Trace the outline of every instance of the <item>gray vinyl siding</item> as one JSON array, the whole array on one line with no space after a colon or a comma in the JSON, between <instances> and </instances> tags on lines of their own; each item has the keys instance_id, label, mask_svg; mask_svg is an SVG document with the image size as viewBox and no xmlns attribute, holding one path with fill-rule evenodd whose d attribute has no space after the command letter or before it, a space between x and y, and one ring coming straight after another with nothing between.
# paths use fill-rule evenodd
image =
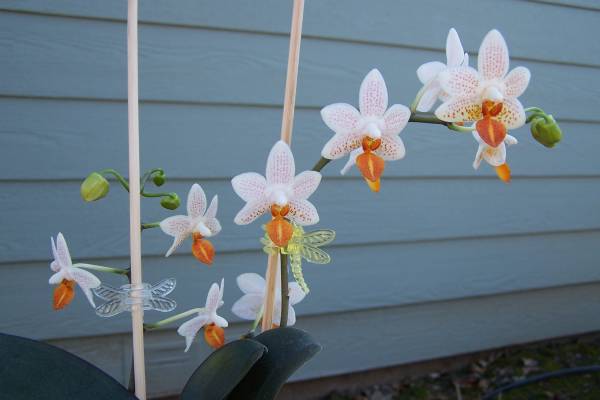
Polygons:
<instances>
[{"instance_id":1,"label":"gray vinyl siding","mask_svg":"<svg viewBox=\"0 0 600 400\"><path fill-rule=\"evenodd\" d=\"M312 292L297 308L298 327L308 329L326 348L294 380L358 371L600 329L600 211L600 116L600 8L595 1L512 1L508 0L402 1L308 0L306 5L293 144L298 170L311 168L331 133L320 119L319 108L337 101L356 103L361 78L374 66L380 69L387 81L391 103L409 104L419 87L414 70L423 62L444 58L443 47L448 28L456 27L473 62L481 39L490 28L500 28L508 41L512 64L530 67L533 77L523 103L543 106L560 120L566 139L552 151L535 143L526 127L513 132L521 143L508 151L514 182L502 185L487 164L475 173L470 166L476 149L473 138L435 126L410 124L402 134L408 157L387 165L381 193L372 195L356 172L340 178L341 161L325 167L323 184L313 198L321 216L319 227L336 229L338 237L329 250L334 260L329 266L305 265L305 273ZM127 135L125 33L126 2L122 0L0 1L0 6L0 303L0 331L50 341L87 358L123 381L128 373L130 319L126 314L106 321L95 317L80 292L68 310L52 312L48 238L60 230L67 236L74 259L108 265L127 266L128 217L126 194L115 185L106 200L86 205L79 198L79 181L91 171L109 167L127 171ZM258 242L260 224L236 227L232 219L242 205L228 182L237 172L263 171L266 154L280 133L291 1L156 0L140 2L140 76L142 168L164 167L169 178L166 188L185 196L191 183L200 182L209 196L219 194L222 231L213 241L218 251L214 266L206 269L183 250L166 260L162 257L171 240L156 229L143 232L144 277L149 283L171 275L179 280L174 296L181 310L202 305L209 284L225 276L225 315L233 323L227 337L233 338L248 327L228 311L240 294L234 278L244 271L264 272L266 260ZM183 342L172 328L146 334L150 394L174 394L208 351L202 344L183 354ZM143 220L152 221L171 215L149 199L143 202ZM148 322L162 316L147 312Z\"/></svg>"}]
</instances>

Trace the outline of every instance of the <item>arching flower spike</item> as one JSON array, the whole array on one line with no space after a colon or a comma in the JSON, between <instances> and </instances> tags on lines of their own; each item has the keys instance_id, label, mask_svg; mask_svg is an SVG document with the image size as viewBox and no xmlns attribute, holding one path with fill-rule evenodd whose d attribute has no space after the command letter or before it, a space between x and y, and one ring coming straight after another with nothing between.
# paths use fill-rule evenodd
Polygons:
<instances>
[{"instance_id":1,"label":"arching flower spike","mask_svg":"<svg viewBox=\"0 0 600 400\"><path fill-rule=\"evenodd\" d=\"M50 267L55 273L49 278L49 284L58 286L54 289L53 302L53 309L58 310L64 308L71 302L75 295L74 290L75 283L78 284L86 296L91 305L95 307L93 299L92 289L97 288L102 282L90 272L73 265L66 241L62 233L58 233L56 243L52 237L51 242L52 252L54 260L51 262Z\"/></svg>"},{"instance_id":2,"label":"arching flower spike","mask_svg":"<svg viewBox=\"0 0 600 400\"><path fill-rule=\"evenodd\" d=\"M208 208L206 196L201 186L197 184L193 184L188 194L187 203L187 211L188 215L178 215L167 218L160 223L161 229L167 234L174 237L173 244L166 253L166 257L170 256L181 243L189 237L193 237L192 251L195 257L200 261L209 265L213 262L215 251L212 243L204 238L214 236L220 232L221 226L216 217L218 205L218 196L214 196Z\"/></svg>"},{"instance_id":3,"label":"arching flower spike","mask_svg":"<svg viewBox=\"0 0 600 400\"><path fill-rule=\"evenodd\" d=\"M264 301L266 287L266 283L263 277L255 273L245 273L237 276L237 283L240 289L245 294L235 302L232 308L232 312L239 317L248 320L256 320L261 312ZM304 299L305 294L298 284L294 282L289 282L288 286L289 294L289 302L287 326L291 326L295 324L296 320L296 315L293 306L297 304ZM280 325L281 320L281 281L278 276L276 279L276 294L273 317L273 324Z\"/></svg>"},{"instance_id":4,"label":"arching flower spike","mask_svg":"<svg viewBox=\"0 0 600 400\"><path fill-rule=\"evenodd\" d=\"M272 241L281 247L285 246L293 234L293 228L288 219L303 226L316 224L319 220L319 216L313 204L306 199L316 190L321 180L321 174L314 171L304 171L295 177L295 164L293 155L288 145L282 141L278 141L269 153L266 169L266 178L257 173L251 172L238 175L232 179L232 185L235 192L247 203L236 216L234 222L239 225L247 225L271 209L272 219L266 226L267 232Z\"/></svg>"},{"instance_id":5,"label":"arching flower spike","mask_svg":"<svg viewBox=\"0 0 600 400\"><path fill-rule=\"evenodd\" d=\"M217 314L217 311L223 304L224 279L222 279L220 287L217 283L213 283L210 288L207 296L205 308L198 312L197 316L185 322L178 328L177 333L185 338L186 344L185 352L188 351L195 337L203 326L205 329L205 340L212 348L218 348L224 345L225 341L224 332L223 328L228 326L227 320Z\"/></svg>"},{"instance_id":6,"label":"arching flower spike","mask_svg":"<svg viewBox=\"0 0 600 400\"><path fill-rule=\"evenodd\" d=\"M483 159L490 165L494 167L499 178L506 183L510 182L511 176L510 168L506 162L506 147L518 143L517 139L511 135L507 135L502 143L496 147L492 147L483 141L477 132L478 131L473 131L473 136L478 144L478 148L473 165L473 169L478 169Z\"/></svg>"},{"instance_id":7,"label":"arching flower spike","mask_svg":"<svg viewBox=\"0 0 600 400\"><path fill-rule=\"evenodd\" d=\"M458 67L449 69L440 74L441 88L449 94L450 99L437 108L435 113L438 118L448 122L476 122L476 128L482 140L492 147L496 147L502 143L507 134L507 130L519 128L527 121L524 109L518 98L527 88L530 78L530 71L524 67L517 67L508 73L509 65L509 55L507 46L503 37L497 30L492 30L485 37L479 50L478 61L478 71L470 67Z\"/></svg>"},{"instance_id":8,"label":"arching flower spike","mask_svg":"<svg viewBox=\"0 0 600 400\"><path fill-rule=\"evenodd\" d=\"M430 110L438 99L444 101L449 100L449 95L442 89L439 77L441 73L451 68L463 66L468 66L469 59L468 54L464 52L460 39L456 31L453 27L448 34L446 42L446 64L438 61L434 61L423 64L417 69L417 75L423 86L420 99L417 105L417 111L426 112Z\"/></svg>"},{"instance_id":9,"label":"arching flower spike","mask_svg":"<svg viewBox=\"0 0 600 400\"><path fill-rule=\"evenodd\" d=\"M322 156L329 159L338 159L346 155L350 155L348 162L341 171L343 175L355 162L372 191L379 191L380 185L380 178L385 168L385 161L397 160L405 157L405 148L399 134L406 125L410 117L410 110L403 105L395 104L388 109L388 91L381 73L375 68L367 74L362 83L359 92L359 106L360 112L350 104L338 103L329 105L321 110L321 115L327 126L335 132L334 137L329 140L322 150Z\"/></svg>"}]
</instances>

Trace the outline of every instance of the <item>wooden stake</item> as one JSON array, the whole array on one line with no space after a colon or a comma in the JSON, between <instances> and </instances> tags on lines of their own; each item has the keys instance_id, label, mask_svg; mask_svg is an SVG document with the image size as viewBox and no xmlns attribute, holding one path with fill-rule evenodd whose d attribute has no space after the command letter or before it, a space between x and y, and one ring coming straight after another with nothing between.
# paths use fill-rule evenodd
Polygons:
<instances>
[{"instance_id":1,"label":"wooden stake","mask_svg":"<svg viewBox=\"0 0 600 400\"><path fill-rule=\"evenodd\" d=\"M281 139L291 146L291 140L293 125L296 91L302 28L304 5L304 0L294 0L290 37L290 41L284 101L281 134ZM271 329L273 325L273 310L274 306L277 272L280 267L279 255L269 255L266 276L266 292L262 322L262 331Z\"/></svg>"},{"instance_id":2,"label":"wooden stake","mask_svg":"<svg viewBox=\"0 0 600 400\"><path fill-rule=\"evenodd\" d=\"M139 142L139 110L138 87L138 0L128 0L127 38L128 82L128 121L129 155L129 175L130 231L131 283L134 288L142 284L141 255L141 227L140 204L140 165ZM140 303L132 306L133 361L135 382L135 394L139 400L146 400L146 394L143 326L143 309Z\"/></svg>"}]
</instances>

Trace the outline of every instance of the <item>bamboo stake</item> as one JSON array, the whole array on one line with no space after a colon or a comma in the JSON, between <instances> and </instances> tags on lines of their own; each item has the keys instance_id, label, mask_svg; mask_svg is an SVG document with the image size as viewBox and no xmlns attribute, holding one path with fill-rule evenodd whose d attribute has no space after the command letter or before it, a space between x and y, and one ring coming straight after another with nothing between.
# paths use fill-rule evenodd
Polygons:
<instances>
[{"instance_id":1,"label":"bamboo stake","mask_svg":"<svg viewBox=\"0 0 600 400\"><path fill-rule=\"evenodd\" d=\"M281 134L281 139L291 146L291 138L292 134L298 71L304 4L304 0L294 0L290 37L290 41L284 101ZM262 332L271 329L273 325L273 310L274 306L277 272L280 267L279 254L269 255L266 276L266 292L262 322Z\"/></svg>"},{"instance_id":2,"label":"bamboo stake","mask_svg":"<svg viewBox=\"0 0 600 400\"><path fill-rule=\"evenodd\" d=\"M142 284L141 258L141 240L140 191L140 165L139 142L139 110L138 87L138 0L128 0L127 38L128 82L128 117L129 171L130 235L131 283L134 288ZM135 384L135 394L139 400L146 400L146 394L143 326L143 309L141 304L133 304L131 312L132 316L133 360ZM131 296L140 295L135 290Z\"/></svg>"}]
</instances>

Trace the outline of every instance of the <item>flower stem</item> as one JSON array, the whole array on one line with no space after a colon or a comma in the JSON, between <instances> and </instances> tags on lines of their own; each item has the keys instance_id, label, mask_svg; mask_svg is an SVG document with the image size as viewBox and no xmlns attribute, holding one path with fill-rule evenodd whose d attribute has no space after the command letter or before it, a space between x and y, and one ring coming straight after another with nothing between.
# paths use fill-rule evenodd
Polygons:
<instances>
[{"instance_id":1,"label":"flower stem","mask_svg":"<svg viewBox=\"0 0 600 400\"><path fill-rule=\"evenodd\" d=\"M263 315L263 306L261 306L259 313L258 313L256 318L253 323L251 332L252 331L253 333L257 328L260 323L261 320Z\"/></svg>"},{"instance_id":2,"label":"flower stem","mask_svg":"<svg viewBox=\"0 0 600 400\"><path fill-rule=\"evenodd\" d=\"M429 85L423 85L423 86L418 92L410 106L410 108L411 114L415 114L419 103L426 90L429 88Z\"/></svg>"},{"instance_id":3,"label":"flower stem","mask_svg":"<svg viewBox=\"0 0 600 400\"><path fill-rule=\"evenodd\" d=\"M164 175L164 170L161 168L154 168L144 173L143 177L141 179L141 189L140 189L142 193L144 192L144 188L147 181L149 179L156 173L163 173Z\"/></svg>"},{"instance_id":4,"label":"flower stem","mask_svg":"<svg viewBox=\"0 0 600 400\"><path fill-rule=\"evenodd\" d=\"M160 226L160 222L155 222L151 223L142 223L141 225L141 229L144 230L158 227Z\"/></svg>"},{"instance_id":5,"label":"flower stem","mask_svg":"<svg viewBox=\"0 0 600 400\"><path fill-rule=\"evenodd\" d=\"M102 175L109 174L115 177L118 182L122 185L127 192L129 192L129 184L127 180L118 172L112 168L108 168L100 171L98 172Z\"/></svg>"},{"instance_id":6,"label":"flower stem","mask_svg":"<svg viewBox=\"0 0 600 400\"><path fill-rule=\"evenodd\" d=\"M108 267L90 264L82 263L77 263L72 266L76 267L91 270L102 272L111 273L119 275L127 275L129 270L128 269Z\"/></svg>"},{"instance_id":7,"label":"flower stem","mask_svg":"<svg viewBox=\"0 0 600 400\"><path fill-rule=\"evenodd\" d=\"M289 295L288 272L288 254L281 253L280 257L281 269L281 312L280 327L284 328L287 326L289 303Z\"/></svg>"},{"instance_id":8,"label":"flower stem","mask_svg":"<svg viewBox=\"0 0 600 400\"><path fill-rule=\"evenodd\" d=\"M199 312L204 311L204 308L195 308L159 321L154 323L144 324L144 330L149 331L157 329L163 326L184 318Z\"/></svg>"},{"instance_id":9,"label":"flower stem","mask_svg":"<svg viewBox=\"0 0 600 400\"><path fill-rule=\"evenodd\" d=\"M312 169L313 171L320 172L324 166L325 167L331 160L324 157L321 157L320 159L315 165Z\"/></svg>"},{"instance_id":10,"label":"flower stem","mask_svg":"<svg viewBox=\"0 0 600 400\"><path fill-rule=\"evenodd\" d=\"M410 117L409 122L423 123L436 124L447 126L451 124L451 123L441 120L432 113L426 113L412 112Z\"/></svg>"}]
</instances>

